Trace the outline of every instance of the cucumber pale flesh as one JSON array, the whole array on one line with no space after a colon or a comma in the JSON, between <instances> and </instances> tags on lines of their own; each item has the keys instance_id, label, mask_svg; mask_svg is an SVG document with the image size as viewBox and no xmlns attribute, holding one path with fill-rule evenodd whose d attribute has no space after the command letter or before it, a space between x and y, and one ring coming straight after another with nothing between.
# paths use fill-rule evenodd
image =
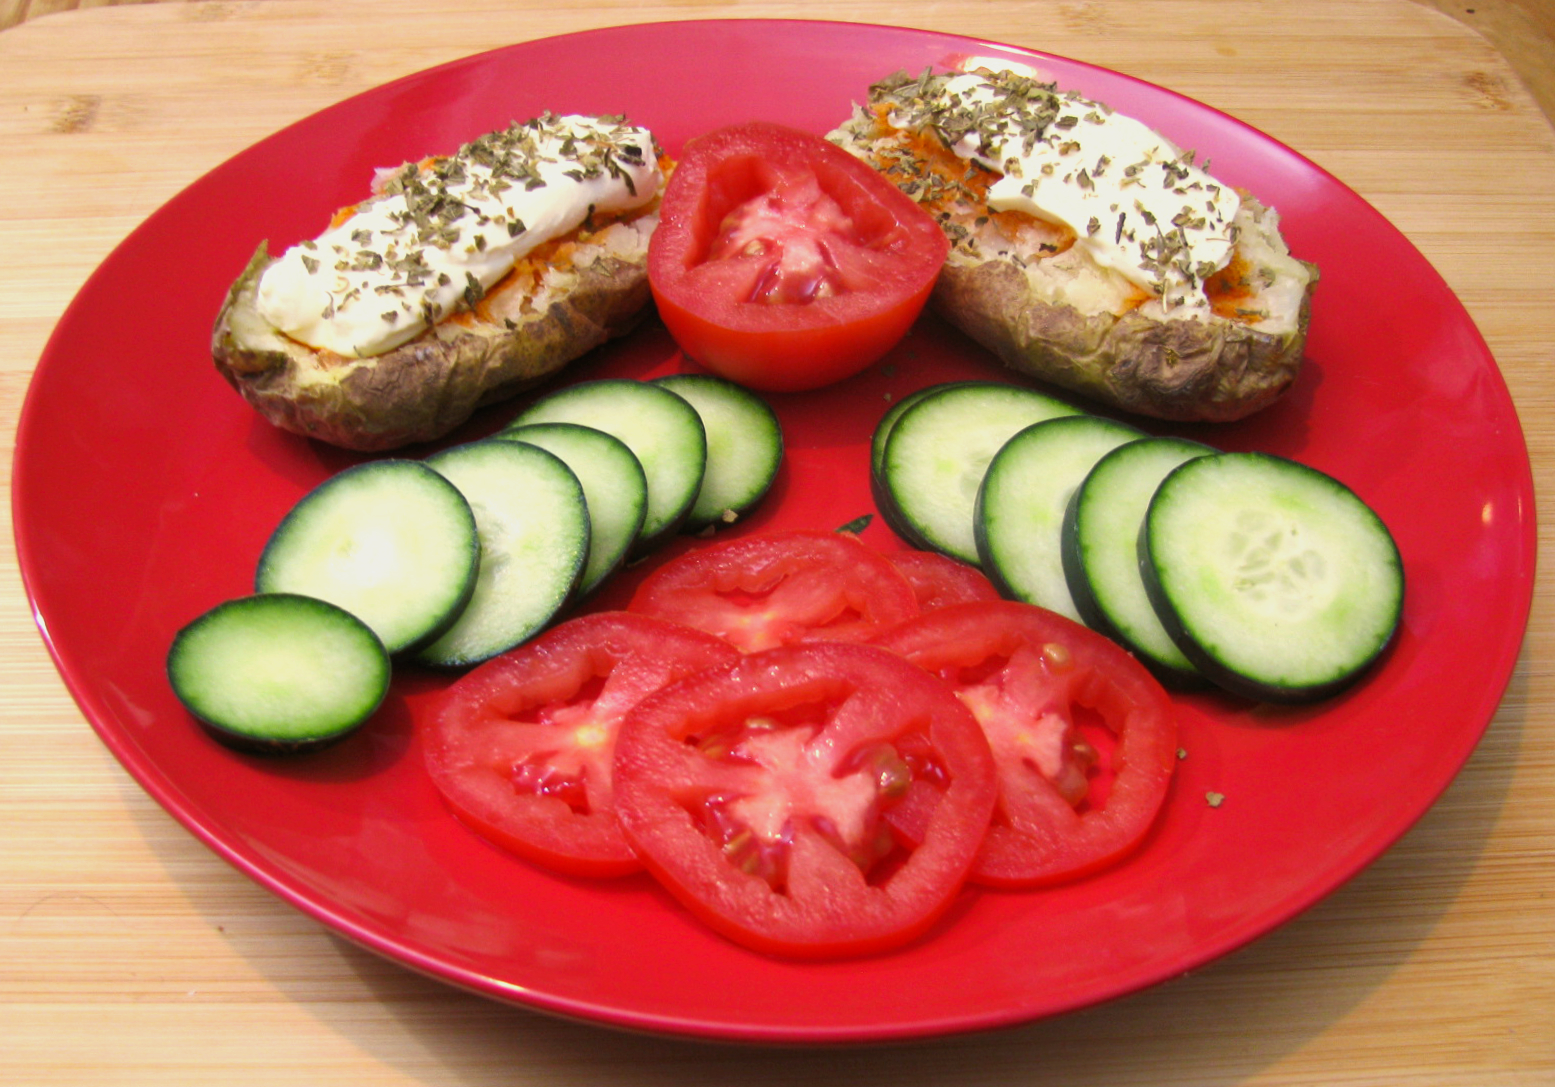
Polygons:
<instances>
[{"instance_id":1,"label":"cucumber pale flesh","mask_svg":"<svg viewBox=\"0 0 1555 1087\"><path fill-rule=\"evenodd\" d=\"M990 461L1011 436L1028 426L1048 419L1080 414L1076 407L1027 387L990 382L949 383L910 405L895 421L885 439L880 478L881 512L896 531L915 546L938 551L973 565L980 564L974 531L977 495Z\"/></svg>"},{"instance_id":2,"label":"cucumber pale flesh","mask_svg":"<svg viewBox=\"0 0 1555 1087\"><path fill-rule=\"evenodd\" d=\"M481 544L481 557L474 592L452 627L416 655L419 662L440 667L466 667L502 653L540 632L572 598L586 561L590 530L585 496L575 474L558 457L537 446L518 441L488 439L442 450L425 461L446 477L463 493L474 511Z\"/></svg>"},{"instance_id":3,"label":"cucumber pale flesh","mask_svg":"<svg viewBox=\"0 0 1555 1087\"><path fill-rule=\"evenodd\" d=\"M541 398L519 414L508 428L538 423L567 422L591 426L614 435L628 446L640 462L647 480L648 498L645 520L633 551L644 554L680 530L693 507L706 469L707 448L705 427L695 409L682 397L651 382L609 377L565 387Z\"/></svg>"},{"instance_id":4,"label":"cucumber pale flesh","mask_svg":"<svg viewBox=\"0 0 1555 1087\"><path fill-rule=\"evenodd\" d=\"M1151 501L1141 529L1142 566L1150 596L1168 632L1200 671L1226 689L1260 700L1297 703L1326 698L1352 683L1385 650L1400 623L1405 579L1398 547L1380 518L1348 487L1314 468L1264 453L1223 453L1189 460L1166 476Z\"/></svg>"},{"instance_id":5,"label":"cucumber pale flesh","mask_svg":"<svg viewBox=\"0 0 1555 1087\"><path fill-rule=\"evenodd\" d=\"M1096 416L1072 415L1037 423L1014 434L991 460L978 493L974 516L974 537L981 566L1003 595L1083 621L1068 586L1062 559L1062 528L1070 498L1102 456L1123 444L1145 437L1134 427Z\"/></svg>"},{"instance_id":6,"label":"cucumber pale flesh","mask_svg":"<svg viewBox=\"0 0 1555 1087\"><path fill-rule=\"evenodd\" d=\"M460 491L430 467L413 460L391 459L360 464L330 478L299 501L276 528L262 553L254 579L257 593L289 592L327 600L351 612L372 628L392 655L422 645L448 628L466 604L474 587L480 548L473 513Z\"/></svg>"},{"instance_id":7,"label":"cucumber pale flesh","mask_svg":"<svg viewBox=\"0 0 1555 1087\"><path fill-rule=\"evenodd\" d=\"M509 428L497 436L504 440L515 440L538 446L559 457L577 476L584 493L590 523L589 550L578 593L589 594L622 565L640 533L647 507L647 480L639 461L622 441L603 431L573 423L539 423Z\"/></svg>"},{"instance_id":8,"label":"cucumber pale flesh","mask_svg":"<svg viewBox=\"0 0 1555 1087\"><path fill-rule=\"evenodd\" d=\"M682 528L687 532L697 532L735 522L762 501L772 487L783 461L784 445L780 421L771 407L753 392L733 382L712 375L685 373L658 378L652 383L669 390L686 400L702 419L707 442L706 469L694 503Z\"/></svg>"}]
</instances>

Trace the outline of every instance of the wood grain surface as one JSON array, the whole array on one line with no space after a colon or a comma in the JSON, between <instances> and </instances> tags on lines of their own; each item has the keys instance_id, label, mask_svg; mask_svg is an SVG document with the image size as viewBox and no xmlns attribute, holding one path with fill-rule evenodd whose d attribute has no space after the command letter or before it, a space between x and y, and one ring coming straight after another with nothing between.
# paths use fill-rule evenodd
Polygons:
<instances>
[{"instance_id":1,"label":"wood grain surface","mask_svg":"<svg viewBox=\"0 0 1555 1087\"><path fill-rule=\"evenodd\" d=\"M297 118L390 79L503 43L619 23L707 17L824 17L915 26L1016 43L1121 70L1211 104L1293 146L1360 192L1420 248L1462 299L1496 356L1521 415L1541 501L1555 482L1555 132L1505 55L1459 20L1411 0L963 0L832 3L477 0L238 0L105 6L8 0L6 16L73 6L0 32L0 370L6 527L0 540L0 1076L4 1085L499 1084L995 1085L1548 1087L1555 1083L1555 636L1549 578L1541 578L1523 650L1500 710L1471 761L1427 816L1371 868L1294 922L1193 975L1093 1010L1016 1029L913 1046L828 1050L726 1048L620 1033L539 1016L456 991L364 952L272 897L212 855L143 793L96 738L52 669L22 590L10 528L10 468L17 418L36 359L73 294L111 248L158 206L220 161Z\"/></svg>"}]
</instances>

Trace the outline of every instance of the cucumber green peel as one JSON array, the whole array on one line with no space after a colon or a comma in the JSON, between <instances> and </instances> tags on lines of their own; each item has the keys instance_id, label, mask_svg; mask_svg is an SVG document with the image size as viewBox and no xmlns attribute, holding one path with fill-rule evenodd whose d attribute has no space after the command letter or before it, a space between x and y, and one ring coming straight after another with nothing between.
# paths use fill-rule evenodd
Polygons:
<instances>
[{"instance_id":1,"label":"cucumber green peel","mask_svg":"<svg viewBox=\"0 0 1555 1087\"><path fill-rule=\"evenodd\" d=\"M221 741L243 750L278 753L314 749L340 739L368 720L387 694L391 672L389 655L376 635L360 620L334 604L297 594L276 593L237 598L216 606L181 629L172 642L166 665L170 684L181 703Z\"/></svg>"}]
</instances>

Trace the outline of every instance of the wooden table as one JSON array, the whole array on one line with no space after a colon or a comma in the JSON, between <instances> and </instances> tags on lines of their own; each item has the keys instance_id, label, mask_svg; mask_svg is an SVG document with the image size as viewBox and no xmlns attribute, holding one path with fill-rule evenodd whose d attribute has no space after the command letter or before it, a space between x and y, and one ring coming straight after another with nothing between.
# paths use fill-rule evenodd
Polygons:
<instances>
[{"instance_id":1,"label":"wooden table","mask_svg":"<svg viewBox=\"0 0 1555 1087\"><path fill-rule=\"evenodd\" d=\"M1374 866L1295 922L1196 974L1107 1006L1022 1028L919 1046L842 1050L745 1050L634 1036L534 1015L444 987L356 948L253 885L204 849L138 788L97 739L59 681L32 624L8 530L0 545L0 1083L224 1084L881 1083L1296 1084L1555 1085L1555 649L1549 584L1540 584L1520 661L1499 713L1465 771L1423 820ZM59 14L0 33L0 429L9 457L27 381L52 327L87 274L139 221L210 167L292 120L397 76L499 44L623 22L729 16L824 16L966 33L1068 55L1161 83L1231 113L1305 153L1369 199L1423 251L1462 298L1496 355L1521 414L1541 498L1555 481L1555 305L1555 134L1499 55L1456 22L1406 0L1245 0L959 0L941 3L849 1L819 9L796 3L465 0L437 5L399 0L268 0L96 8Z\"/></svg>"}]
</instances>

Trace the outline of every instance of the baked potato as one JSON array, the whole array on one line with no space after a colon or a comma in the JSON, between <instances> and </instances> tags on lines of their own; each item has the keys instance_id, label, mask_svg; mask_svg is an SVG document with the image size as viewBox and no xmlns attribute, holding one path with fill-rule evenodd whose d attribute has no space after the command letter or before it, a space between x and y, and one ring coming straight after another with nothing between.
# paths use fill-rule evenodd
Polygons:
<instances>
[{"instance_id":1,"label":"baked potato","mask_svg":"<svg viewBox=\"0 0 1555 1087\"><path fill-rule=\"evenodd\" d=\"M666 169L650 134L616 119L546 116L467 143L457 154L381 172L367 201L338 213L329 231L274 258L263 242L232 286L215 322L211 347L217 369L256 410L280 428L346 448L370 453L438 439L468 419L479 407L513 396L637 323L650 306L645 260Z\"/></svg>"},{"instance_id":2,"label":"baked potato","mask_svg":"<svg viewBox=\"0 0 1555 1087\"><path fill-rule=\"evenodd\" d=\"M1272 403L1293 382L1301 366L1317 268L1292 256L1280 233L1278 214L1251 195L1222 186L1156 132L1103 106L1016 72L896 74L870 87L869 96L828 138L869 162L933 213L953 243L931 300L932 308L1015 369L1127 412L1175 421L1226 421L1242 418Z\"/></svg>"}]
</instances>

